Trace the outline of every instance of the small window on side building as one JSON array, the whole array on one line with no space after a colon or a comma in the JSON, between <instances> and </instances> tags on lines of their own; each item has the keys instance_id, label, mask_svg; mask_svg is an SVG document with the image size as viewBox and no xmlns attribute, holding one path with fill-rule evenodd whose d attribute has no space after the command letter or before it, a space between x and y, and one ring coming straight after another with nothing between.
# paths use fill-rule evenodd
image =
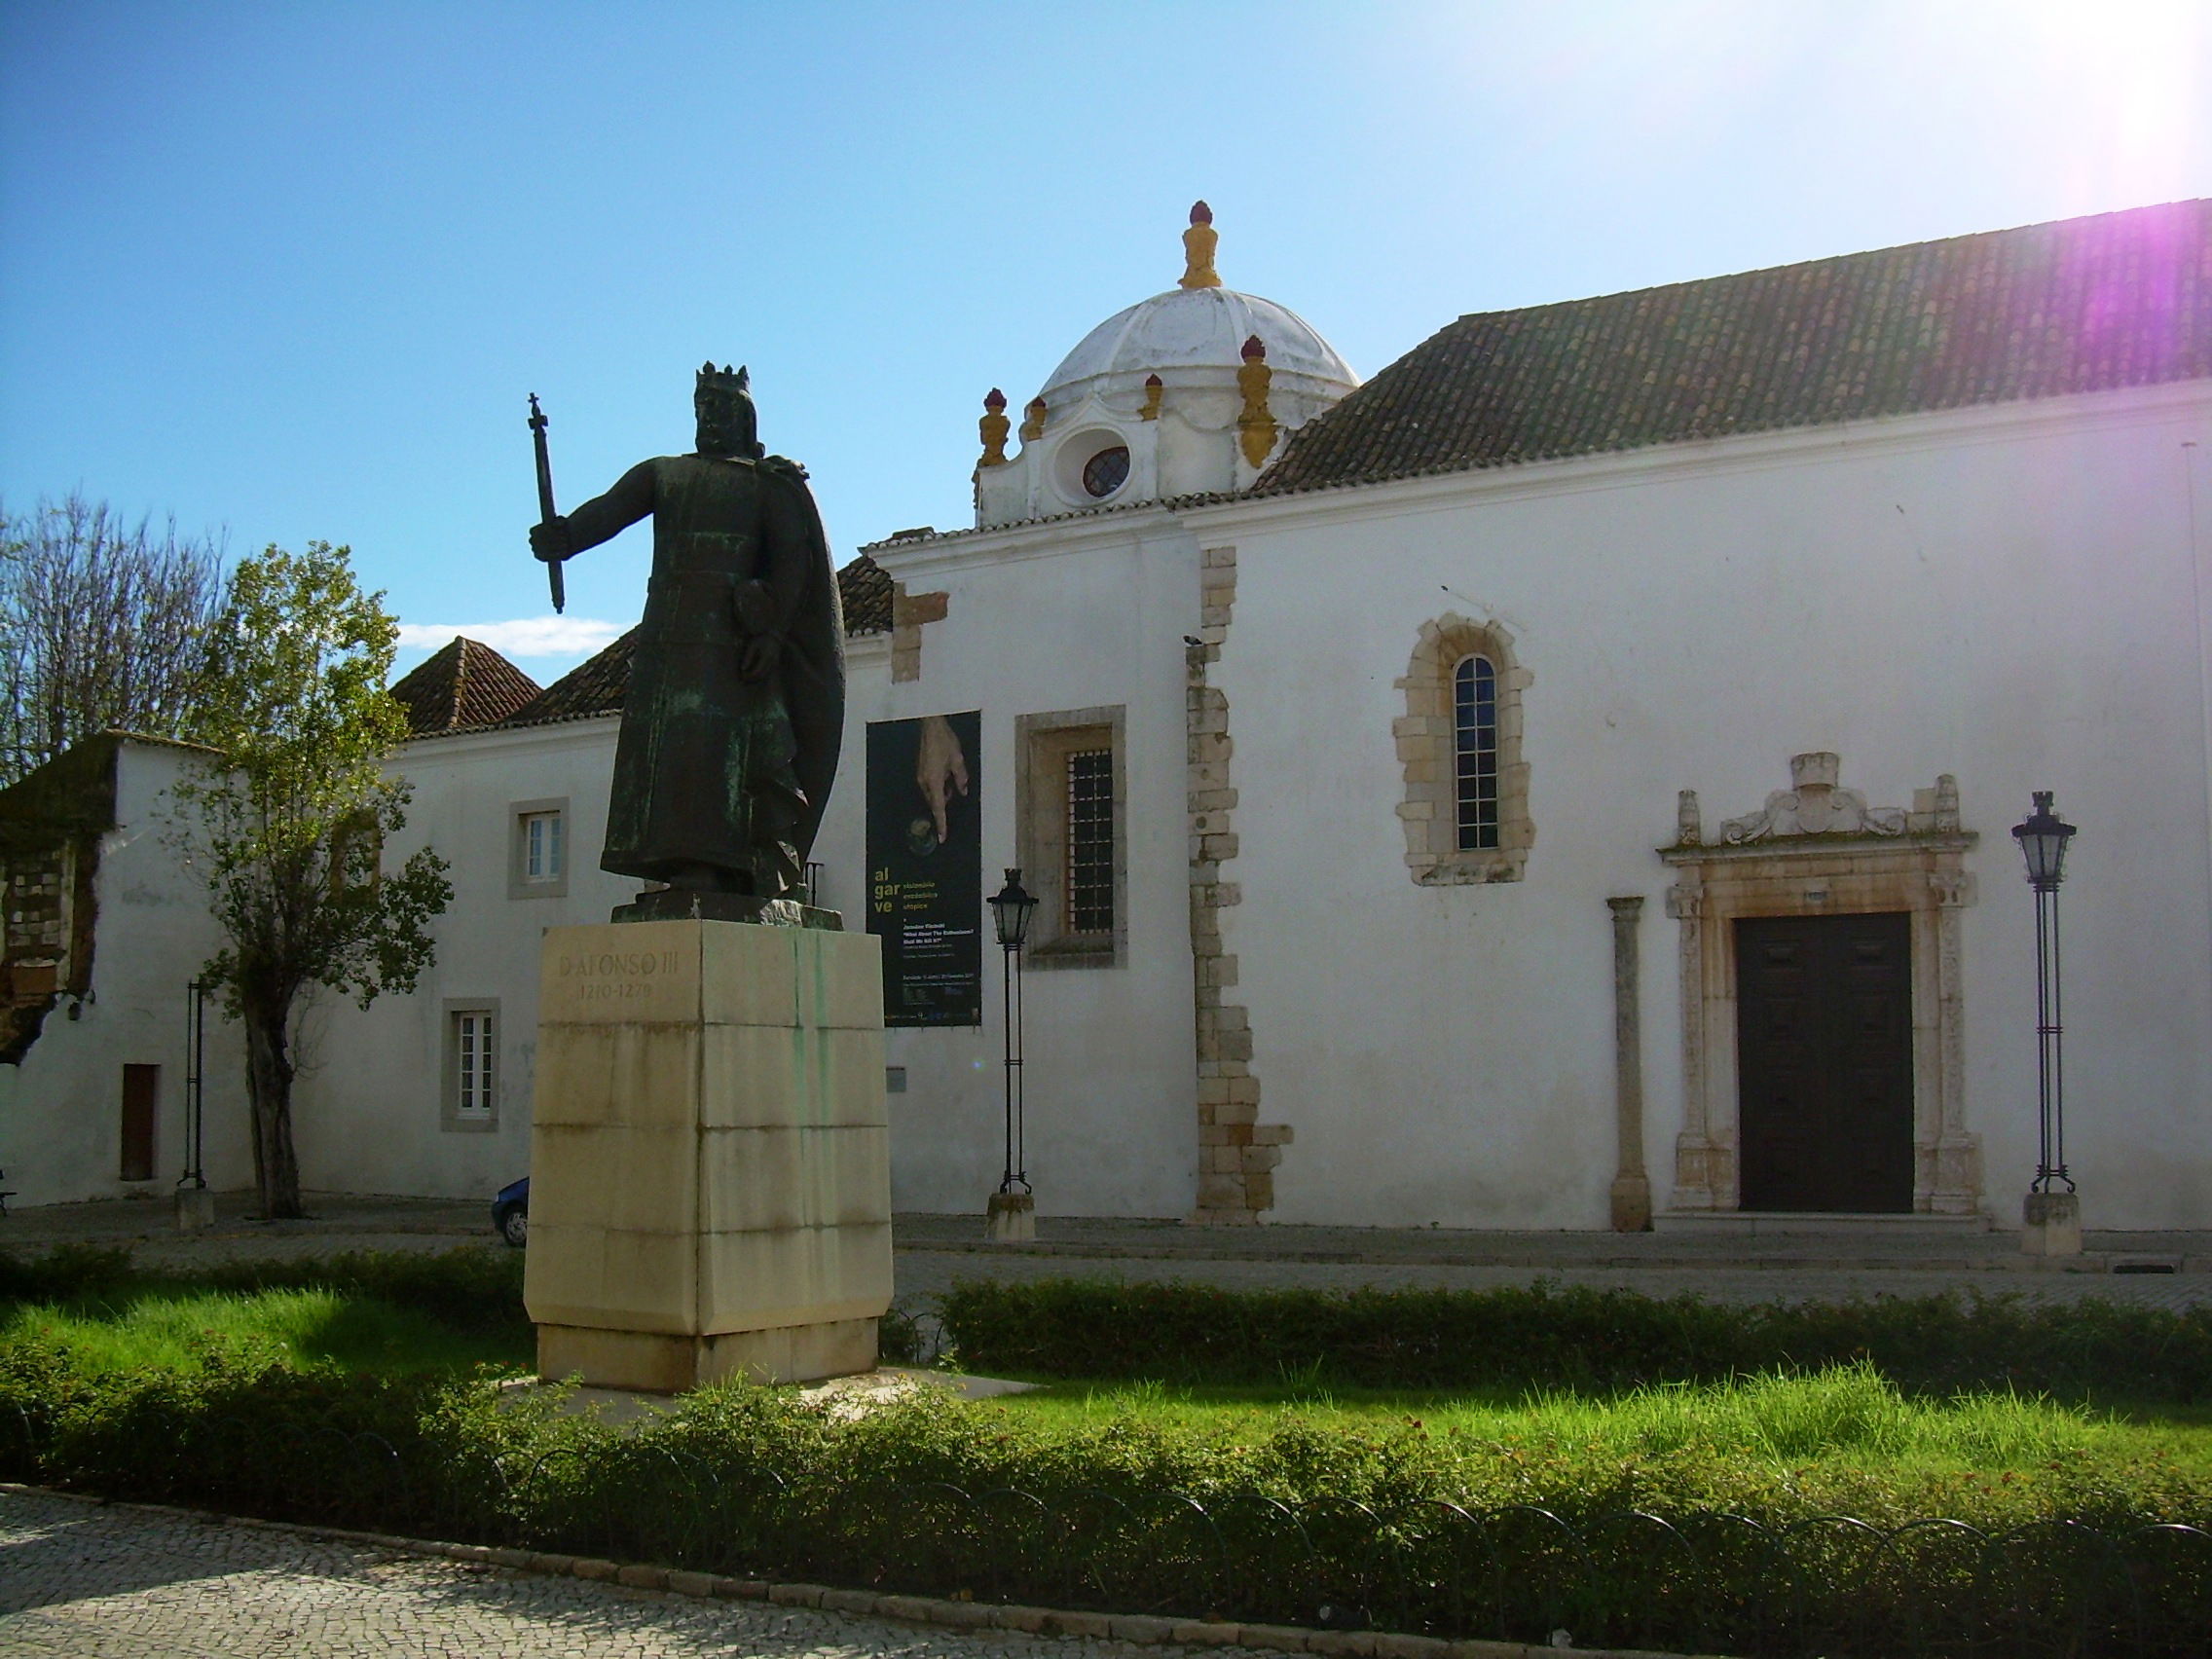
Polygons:
<instances>
[{"instance_id":1,"label":"small window on side building","mask_svg":"<svg viewBox=\"0 0 2212 1659\"><path fill-rule=\"evenodd\" d=\"M566 798L515 802L510 804L509 896L516 899L563 897L567 892L567 856L569 804Z\"/></svg>"},{"instance_id":2,"label":"small window on side building","mask_svg":"<svg viewBox=\"0 0 2212 1659\"><path fill-rule=\"evenodd\" d=\"M446 1129L478 1130L493 1128L497 1125L499 1068L499 1014L496 1001L448 1001L445 1008L446 1022L441 1122Z\"/></svg>"}]
</instances>

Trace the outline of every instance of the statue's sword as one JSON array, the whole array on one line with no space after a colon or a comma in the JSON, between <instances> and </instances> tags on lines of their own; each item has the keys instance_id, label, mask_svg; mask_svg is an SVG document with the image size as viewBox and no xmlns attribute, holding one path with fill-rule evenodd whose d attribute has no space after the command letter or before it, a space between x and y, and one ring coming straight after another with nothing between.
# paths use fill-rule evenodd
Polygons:
<instances>
[{"instance_id":1,"label":"statue's sword","mask_svg":"<svg viewBox=\"0 0 2212 1659\"><path fill-rule=\"evenodd\" d=\"M540 410L536 394L530 394L531 415L528 424L534 434L537 486L542 523L549 523L556 518L547 441L545 434L548 422ZM557 613L565 610L565 584L562 562L557 559L546 562L552 603Z\"/></svg>"}]
</instances>

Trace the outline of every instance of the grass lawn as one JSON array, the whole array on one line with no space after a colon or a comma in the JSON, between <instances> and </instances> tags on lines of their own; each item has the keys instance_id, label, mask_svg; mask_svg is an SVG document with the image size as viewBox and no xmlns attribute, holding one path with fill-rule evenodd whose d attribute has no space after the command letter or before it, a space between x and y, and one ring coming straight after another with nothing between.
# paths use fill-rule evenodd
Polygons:
<instances>
[{"instance_id":1,"label":"grass lawn","mask_svg":"<svg viewBox=\"0 0 2212 1659\"><path fill-rule=\"evenodd\" d=\"M1088 1431L1116 1419L1135 1419L1200 1432L1256 1437L1286 1417L1318 1427L1367 1434L1416 1431L1486 1446L1602 1449L1613 1455L1665 1454L1701 1448L1787 1462L1836 1456L1949 1468L2031 1469L2060 1458L2166 1458L2200 1475L2212 1476L2212 1423L2203 1408L2160 1406L2116 1411L2004 1393L1971 1395L1943 1402L1909 1398L1862 1364L1803 1377L1764 1376L1719 1383L1651 1386L1609 1398L1564 1394L1483 1395L1461 1391L1337 1389L1294 1383L1278 1387L1051 1382L1032 1392L996 1397L989 1406L1037 1424Z\"/></svg>"},{"instance_id":2,"label":"grass lawn","mask_svg":"<svg viewBox=\"0 0 2212 1659\"><path fill-rule=\"evenodd\" d=\"M1611 1492L1622 1506L1754 1508L1799 1514L1829 1508L1869 1516L1965 1514L2000 1523L2119 1499L2201 1520L2212 1497L2212 1429L2200 1408L2147 1407L2126 1413L2001 1392L1939 1400L1909 1397L1863 1363L1802 1376L1768 1375L1712 1383L1661 1385L1603 1396L1328 1389L1295 1383L1273 1388L1059 1382L985 1404L1012 1426L1070 1441L1161 1436L1264 1449L1272 1463L1289 1444L1314 1436L1369 1443L1386 1459L1414 1462L1474 1502L1559 1502L1575 1493Z\"/></svg>"},{"instance_id":3,"label":"grass lawn","mask_svg":"<svg viewBox=\"0 0 2212 1659\"><path fill-rule=\"evenodd\" d=\"M330 1366L349 1372L387 1375L461 1372L480 1364L527 1367L534 1358L526 1329L461 1331L423 1312L371 1298L319 1287L240 1293L141 1291L94 1301L0 1307L0 1350L25 1342L57 1347L87 1374L197 1369L211 1360L239 1369L278 1363L294 1370Z\"/></svg>"}]
</instances>

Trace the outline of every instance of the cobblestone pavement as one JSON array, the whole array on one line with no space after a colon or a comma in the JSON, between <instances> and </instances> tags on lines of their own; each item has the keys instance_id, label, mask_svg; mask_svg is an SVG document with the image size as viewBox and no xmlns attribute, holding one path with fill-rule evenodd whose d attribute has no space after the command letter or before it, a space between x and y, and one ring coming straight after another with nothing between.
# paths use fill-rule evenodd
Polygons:
<instances>
[{"instance_id":1,"label":"cobblestone pavement","mask_svg":"<svg viewBox=\"0 0 2212 1659\"><path fill-rule=\"evenodd\" d=\"M769 1603L717 1601L420 1557L373 1545L202 1519L97 1506L43 1494L0 1493L0 1655L111 1659L198 1659L211 1655L327 1659L465 1656L469 1659L685 1659L705 1655L790 1659L897 1656L901 1659L1173 1659L1192 1654L1259 1656L1255 1649L1176 1647L954 1631Z\"/></svg>"}]
</instances>

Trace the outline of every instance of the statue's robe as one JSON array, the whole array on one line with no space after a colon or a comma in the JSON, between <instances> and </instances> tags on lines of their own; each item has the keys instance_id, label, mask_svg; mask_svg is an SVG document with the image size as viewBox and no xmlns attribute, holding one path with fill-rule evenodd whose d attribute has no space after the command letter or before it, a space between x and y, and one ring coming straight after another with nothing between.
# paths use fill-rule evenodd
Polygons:
<instances>
[{"instance_id":1,"label":"statue's robe","mask_svg":"<svg viewBox=\"0 0 2212 1659\"><path fill-rule=\"evenodd\" d=\"M842 622L834 571L803 468L779 457L752 461L689 455L642 461L606 493L567 516L572 546L581 551L649 514L654 520L654 562L623 708L602 868L649 880L667 880L698 864L736 874L756 895L774 898L798 887L836 768L843 718ZM756 632L772 633L780 645L774 671L752 682L740 675L744 645Z\"/></svg>"}]
</instances>

